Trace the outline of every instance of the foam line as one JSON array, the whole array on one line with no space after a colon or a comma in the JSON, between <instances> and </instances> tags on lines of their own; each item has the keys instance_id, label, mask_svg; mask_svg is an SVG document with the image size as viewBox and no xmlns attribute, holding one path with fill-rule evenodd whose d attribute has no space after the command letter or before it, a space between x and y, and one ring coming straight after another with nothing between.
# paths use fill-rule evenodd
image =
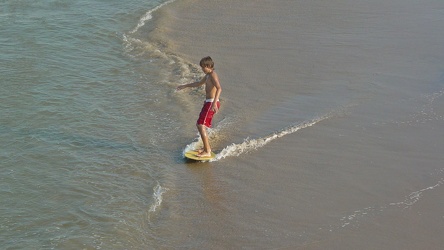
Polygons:
<instances>
[{"instance_id":1,"label":"foam line","mask_svg":"<svg viewBox=\"0 0 444 250\"><path fill-rule=\"evenodd\" d=\"M161 4L150 10L145 13L140 19L137 25L130 33L132 34L136 32L142 27L144 26L147 21L152 19L152 13L156 11L166 5L171 3L175 1L176 0L170 0L166 2Z\"/></svg>"},{"instance_id":2,"label":"foam line","mask_svg":"<svg viewBox=\"0 0 444 250\"><path fill-rule=\"evenodd\" d=\"M404 209L408 208L412 206L417 202L420 200L423 195L423 193L427 191L432 190L439 187L444 184L444 179L441 179L436 185L425 188L415 192L412 192L409 196L408 195L404 201L394 203L390 203L390 205L395 206L404 206Z\"/></svg>"},{"instance_id":3,"label":"foam line","mask_svg":"<svg viewBox=\"0 0 444 250\"><path fill-rule=\"evenodd\" d=\"M273 133L265 137L256 139L246 139L243 143L237 144L233 143L225 148L218 154L216 156L212 161L216 161L227 157L234 156L238 156L240 155L262 147L274 140L293 133L305 128L310 127L323 120L330 118L329 114L314 119L310 121L306 121L293 126L287 127L282 130L278 132Z\"/></svg>"}]
</instances>

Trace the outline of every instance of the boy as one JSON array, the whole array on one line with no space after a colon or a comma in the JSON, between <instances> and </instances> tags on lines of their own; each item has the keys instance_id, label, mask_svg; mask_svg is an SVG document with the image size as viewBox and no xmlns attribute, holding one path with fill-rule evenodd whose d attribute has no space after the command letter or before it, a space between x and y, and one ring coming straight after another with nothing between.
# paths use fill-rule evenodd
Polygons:
<instances>
[{"instance_id":1,"label":"boy","mask_svg":"<svg viewBox=\"0 0 444 250\"><path fill-rule=\"evenodd\" d=\"M218 76L214 70L214 63L211 57L208 56L201 59L200 64L201 68L205 75L200 81L182 85L178 86L176 90L181 90L188 87L197 87L201 86L205 84L206 99L203 106L196 124L204 145L203 149L199 150L198 157L207 157L211 156L211 148L209 144L208 136L206 132L206 127L211 127L212 118L214 114L218 112L220 105L219 98L222 91Z\"/></svg>"}]
</instances>

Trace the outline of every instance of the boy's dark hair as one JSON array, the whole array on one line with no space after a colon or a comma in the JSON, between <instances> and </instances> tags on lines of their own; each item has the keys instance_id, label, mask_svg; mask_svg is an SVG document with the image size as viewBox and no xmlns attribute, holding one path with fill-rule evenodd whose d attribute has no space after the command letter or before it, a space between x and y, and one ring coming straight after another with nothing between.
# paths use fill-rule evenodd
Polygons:
<instances>
[{"instance_id":1,"label":"boy's dark hair","mask_svg":"<svg viewBox=\"0 0 444 250\"><path fill-rule=\"evenodd\" d=\"M214 68L214 63L211 57L209 56L202 58L200 62L200 66L203 67Z\"/></svg>"}]
</instances>

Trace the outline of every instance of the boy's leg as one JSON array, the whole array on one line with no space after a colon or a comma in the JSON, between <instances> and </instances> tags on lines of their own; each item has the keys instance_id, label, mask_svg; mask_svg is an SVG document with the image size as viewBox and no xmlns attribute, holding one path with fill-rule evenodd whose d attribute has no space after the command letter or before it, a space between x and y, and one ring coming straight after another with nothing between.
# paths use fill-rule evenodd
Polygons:
<instances>
[{"instance_id":1,"label":"boy's leg","mask_svg":"<svg viewBox=\"0 0 444 250\"><path fill-rule=\"evenodd\" d=\"M204 145L203 151L198 154L198 156L203 156L201 157L207 156L211 156L211 148L209 143L208 136L206 132L206 128L204 125L198 124L197 123L197 127L199 132L201 136L202 141Z\"/></svg>"}]
</instances>

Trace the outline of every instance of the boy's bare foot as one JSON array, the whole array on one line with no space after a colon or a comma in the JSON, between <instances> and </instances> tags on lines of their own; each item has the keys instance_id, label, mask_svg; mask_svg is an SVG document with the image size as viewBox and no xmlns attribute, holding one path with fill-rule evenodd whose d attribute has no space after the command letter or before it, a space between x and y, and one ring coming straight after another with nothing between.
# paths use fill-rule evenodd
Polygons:
<instances>
[{"instance_id":1,"label":"boy's bare foot","mask_svg":"<svg viewBox=\"0 0 444 250\"><path fill-rule=\"evenodd\" d=\"M197 157L202 157L200 158L207 157L211 157L212 156L211 152L207 153L202 151L202 152L197 154Z\"/></svg>"},{"instance_id":2,"label":"boy's bare foot","mask_svg":"<svg viewBox=\"0 0 444 250\"><path fill-rule=\"evenodd\" d=\"M201 154L205 151L203 150L205 149L201 148L194 151L198 153L199 154Z\"/></svg>"}]
</instances>

